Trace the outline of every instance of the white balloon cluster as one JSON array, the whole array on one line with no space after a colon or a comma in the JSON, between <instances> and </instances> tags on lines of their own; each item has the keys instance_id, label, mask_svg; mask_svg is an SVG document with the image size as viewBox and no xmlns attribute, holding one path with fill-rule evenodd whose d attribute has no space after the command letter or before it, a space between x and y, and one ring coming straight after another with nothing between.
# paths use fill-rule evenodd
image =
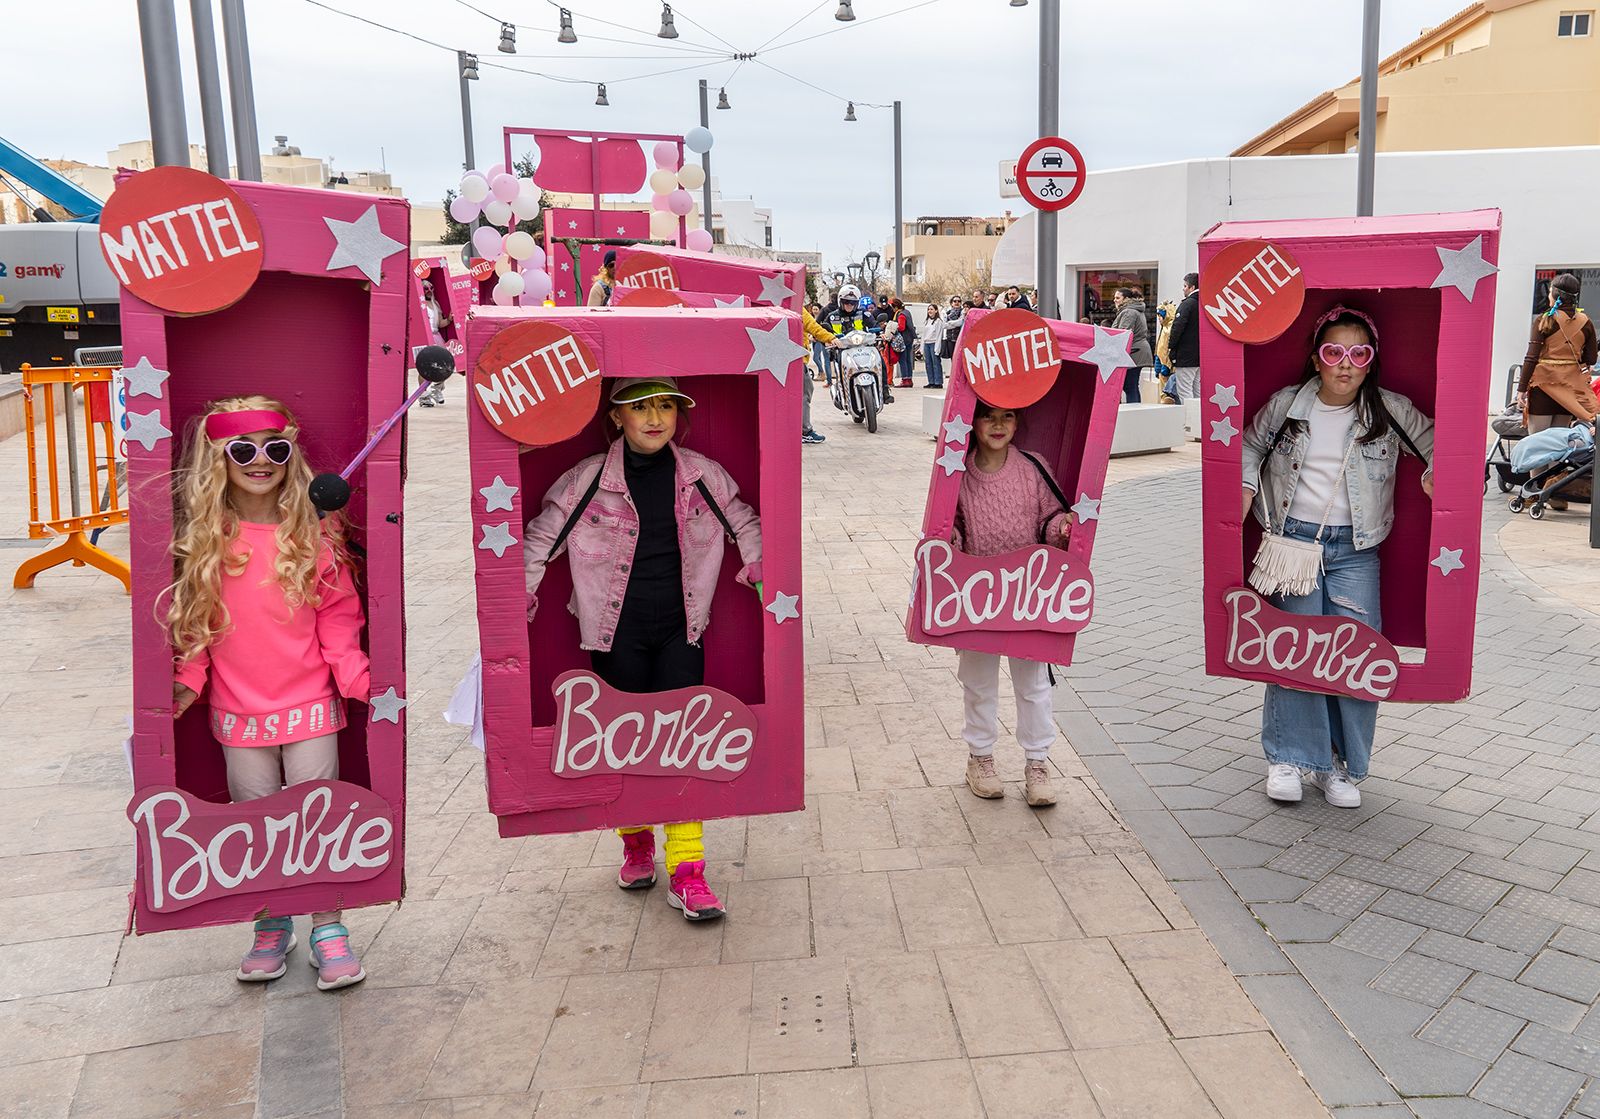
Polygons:
<instances>
[{"instance_id":1,"label":"white balloon cluster","mask_svg":"<svg viewBox=\"0 0 1600 1119\"><path fill-rule=\"evenodd\" d=\"M704 186L705 172L699 165L682 163L678 145L670 141L660 141L653 148L655 168L648 180L652 194L652 210L650 218L650 236L658 240L676 239L680 220L694 209L694 199L691 192ZM692 152L703 153L711 149L713 142L712 134L703 127L695 127L686 134L683 146ZM712 236L708 230L697 227L686 231L685 246L692 251L711 252Z\"/></svg>"},{"instance_id":2,"label":"white balloon cluster","mask_svg":"<svg viewBox=\"0 0 1600 1119\"><path fill-rule=\"evenodd\" d=\"M518 179L499 164L486 171L468 170L461 179L458 194L449 207L451 217L464 225L482 217L486 223L472 233L472 246L482 258L494 261L498 278L491 296L496 305L507 306L515 302L523 306L541 305L553 289L553 281L546 268L546 255L529 232L515 228L518 221L530 221L540 213L540 191L532 178Z\"/></svg>"}]
</instances>

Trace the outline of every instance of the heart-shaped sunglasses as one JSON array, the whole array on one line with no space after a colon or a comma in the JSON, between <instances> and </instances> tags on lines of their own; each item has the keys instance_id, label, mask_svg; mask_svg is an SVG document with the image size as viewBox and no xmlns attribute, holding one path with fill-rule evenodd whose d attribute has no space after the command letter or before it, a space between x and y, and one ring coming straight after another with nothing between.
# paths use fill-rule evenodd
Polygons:
<instances>
[{"instance_id":1,"label":"heart-shaped sunglasses","mask_svg":"<svg viewBox=\"0 0 1600 1119\"><path fill-rule=\"evenodd\" d=\"M262 454L273 464L285 465L292 455L294 443L290 440L281 438L268 440L260 445L243 438L231 440L225 445L225 452L236 465L243 467L253 465Z\"/></svg>"},{"instance_id":2,"label":"heart-shaped sunglasses","mask_svg":"<svg viewBox=\"0 0 1600 1119\"><path fill-rule=\"evenodd\" d=\"M1319 346L1318 355L1324 365L1331 367L1339 365L1348 357L1349 362L1356 368L1366 368L1375 357L1375 348L1368 344L1359 344L1348 347L1337 343L1327 342Z\"/></svg>"}]
</instances>

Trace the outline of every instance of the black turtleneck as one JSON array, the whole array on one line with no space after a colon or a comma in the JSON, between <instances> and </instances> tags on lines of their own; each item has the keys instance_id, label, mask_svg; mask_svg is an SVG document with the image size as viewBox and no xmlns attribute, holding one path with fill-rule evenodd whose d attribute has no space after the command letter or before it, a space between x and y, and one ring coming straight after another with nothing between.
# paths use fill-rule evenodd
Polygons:
<instances>
[{"instance_id":1,"label":"black turtleneck","mask_svg":"<svg viewBox=\"0 0 1600 1119\"><path fill-rule=\"evenodd\" d=\"M653 618L668 613L680 618L684 612L681 561L676 513L676 486L675 455L670 446L652 454L639 453L626 444L623 449L625 479L639 518L639 534L624 601L623 615L643 606Z\"/></svg>"}]
</instances>

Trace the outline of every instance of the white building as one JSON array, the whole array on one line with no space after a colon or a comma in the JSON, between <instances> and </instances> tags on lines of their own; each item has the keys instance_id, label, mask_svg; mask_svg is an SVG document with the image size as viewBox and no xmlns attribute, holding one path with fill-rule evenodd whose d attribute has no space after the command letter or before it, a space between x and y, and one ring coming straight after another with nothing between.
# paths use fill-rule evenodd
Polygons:
<instances>
[{"instance_id":1,"label":"white building","mask_svg":"<svg viewBox=\"0 0 1600 1119\"><path fill-rule=\"evenodd\" d=\"M1108 312L1110 286L1138 284L1152 302L1180 296L1182 275L1197 269L1199 239L1219 221L1350 216L1356 195L1356 156L1350 155L1210 159L1092 172L1082 198L1059 216L1060 314L1065 319L1105 317L1095 301L1103 297ZM1491 404L1503 399L1508 368L1521 364L1527 343L1537 281L1557 271L1575 271L1584 277L1586 305L1600 309L1600 212L1591 203L1595 183L1600 182L1600 147L1378 154L1375 210L1382 215L1498 208L1503 212L1492 363ZM995 257L995 283L1032 281L1035 221L1031 217L1011 227Z\"/></svg>"},{"instance_id":2,"label":"white building","mask_svg":"<svg viewBox=\"0 0 1600 1119\"><path fill-rule=\"evenodd\" d=\"M714 244L730 246L730 251L737 252L739 248L758 249L774 249L772 210L755 205L753 198L730 198L723 195L717 178L713 176L711 181L712 193L712 215L711 230ZM693 191L698 201L701 194Z\"/></svg>"}]
</instances>

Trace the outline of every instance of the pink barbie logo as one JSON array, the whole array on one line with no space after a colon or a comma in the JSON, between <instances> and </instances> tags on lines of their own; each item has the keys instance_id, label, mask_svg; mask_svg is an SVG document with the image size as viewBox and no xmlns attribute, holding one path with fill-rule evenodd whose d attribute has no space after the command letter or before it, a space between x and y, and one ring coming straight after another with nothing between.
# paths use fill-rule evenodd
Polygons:
<instances>
[{"instance_id":1,"label":"pink barbie logo","mask_svg":"<svg viewBox=\"0 0 1600 1119\"><path fill-rule=\"evenodd\" d=\"M1092 614L1094 592L1092 574L1063 550L1042 545L995 556L975 557L959 551L942 539L927 539L917 548L916 599L922 630L933 637L972 630L1074 633L1086 627Z\"/></svg>"},{"instance_id":2,"label":"pink barbie logo","mask_svg":"<svg viewBox=\"0 0 1600 1119\"><path fill-rule=\"evenodd\" d=\"M1224 593L1228 625L1226 663L1243 677L1316 692L1347 695L1364 700L1384 700L1393 694L1401 663L1395 647L1377 631L1351 618L1295 615L1272 606L1251 589L1237 586Z\"/></svg>"},{"instance_id":3,"label":"pink barbie logo","mask_svg":"<svg viewBox=\"0 0 1600 1119\"><path fill-rule=\"evenodd\" d=\"M147 874L149 908L157 912L171 912L239 892L264 892L313 883L355 881L373 878L389 865L393 853L394 823L388 803L368 790L347 782L321 781L299 785L264 798L239 804L219 804L201 800L173 786L139 791L127 809Z\"/></svg>"},{"instance_id":4,"label":"pink barbie logo","mask_svg":"<svg viewBox=\"0 0 1600 1119\"><path fill-rule=\"evenodd\" d=\"M554 732L552 770L557 777L580 778L597 773L623 773L635 776L689 777L714 781L731 781L745 771L758 726L754 712L735 698L715 688L695 687L648 694L625 693L612 688L591 672L576 669L558 676L551 688L558 707Z\"/></svg>"}]
</instances>

